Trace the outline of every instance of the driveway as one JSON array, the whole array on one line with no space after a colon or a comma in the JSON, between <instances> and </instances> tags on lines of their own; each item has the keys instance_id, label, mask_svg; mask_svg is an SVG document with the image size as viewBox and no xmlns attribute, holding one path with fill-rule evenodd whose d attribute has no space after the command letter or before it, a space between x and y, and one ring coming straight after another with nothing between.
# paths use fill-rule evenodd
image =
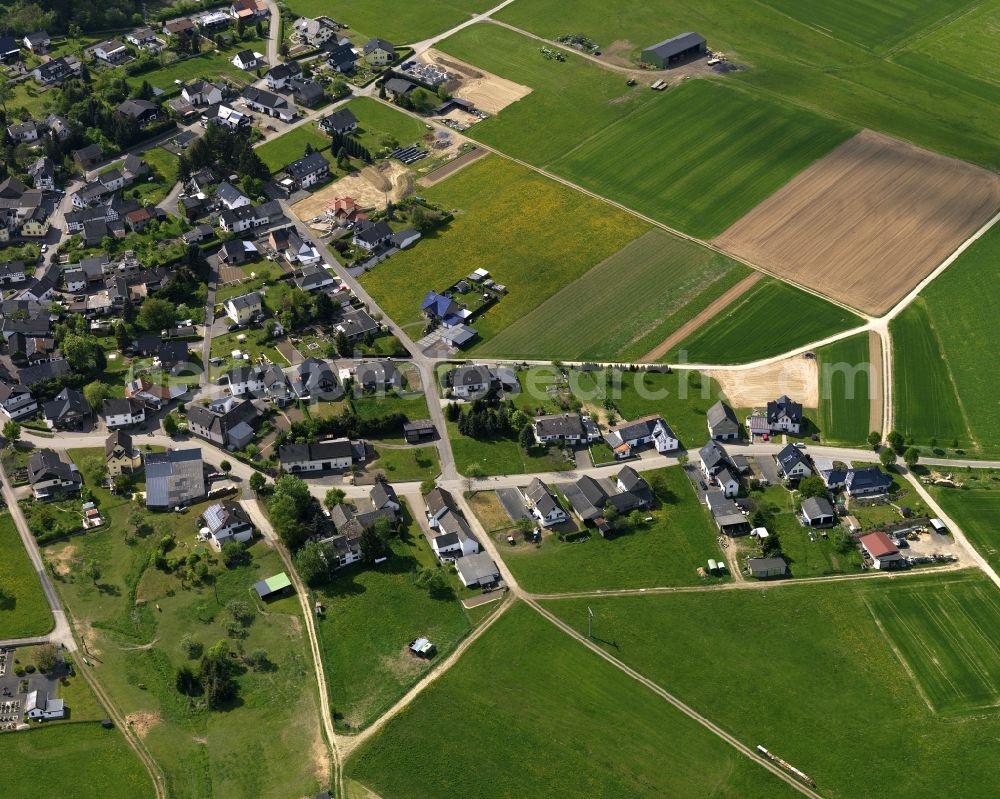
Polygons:
<instances>
[{"instance_id":1,"label":"driveway","mask_svg":"<svg viewBox=\"0 0 1000 799\"><path fill-rule=\"evenodd\" d=\"M776 462L773 457L766 455L756 455L754 459L763 475L771 485L781 485L783 481L779 475Z\"/></svg>"},{"instance_id":2,"label":"driveway","mask_svg":"<svg viewBox=\"0 0 1000 799\"><path fill-rule=\"evenodd\" d=\"M501 503L511 520L515 522L522 518L531 518L524 504L524 502L519 490L514 488L501 488L496 491L497 497Z\"/></svg>"}]
</instances>

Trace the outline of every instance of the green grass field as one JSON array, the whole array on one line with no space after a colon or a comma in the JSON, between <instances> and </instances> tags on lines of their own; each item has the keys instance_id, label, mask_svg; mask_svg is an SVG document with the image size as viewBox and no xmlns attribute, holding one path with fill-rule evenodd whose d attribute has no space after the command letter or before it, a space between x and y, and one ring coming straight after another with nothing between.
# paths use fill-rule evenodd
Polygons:
<instances>
[{"instance_id":1,"label":"green grass field","mask_svg":"<svg viewBox=\"0 0 1000 799\"><path fill-rule=\"evenodd\" d=\"M182 514L141 514L146 527L128 544L129 517L135 506L101 488L90 485L109 526L46 548L45 555L55 571L58 589L75 622L87 630L88 651L99 659L95 675L123 714L146 714L150 724L143 741L164 772L169 794L176 797L239 796L279 797L312 794L322 787L317 775L327 767L320 735L314 672L305 643L299 603L294 596L260 606L251 588L256 581L284 570L278 554L262 540L251 547L252 564L227 570L196 537L199 515L208 503L197 504ZM238 643L247 653L261 648L272 665L262 670L240 669L238 699L224 710L210 711L191 703L175 688L175 671L187 660L179 644L186 633L206 647L228 637L226 604L238 599L257 609L252 625L228 641L234 650ZM209 558L209 576L197 584L153 567L152 554L165 534L176 536L176 546L167 557L185 557L195 551ZM84 575L82 565L94 560L101 572L96 580ZM78 464L100 450L70 450ZM254 768L245 768L249 756Z\"/></svg>"},{"instance_id":2,"label":"green grass field","mask_svg":"<svg viewBox=\"0 0 1000 799\"><path fill-rule=\"evenodd\" d=\"M354 113L358 121L358 128L352 135L358 139L361 144L374 153L383 146L385 137L389 137L401 146L413 145L427 133L427 129L419 121L392 107L368 97L358 97L348 102L345 107Z\"/></svg>"},{"instance_id":3,"label":"green grass field","mask_svg":"<svg viewBox=\"0 0 1000 799\"><path fill-rule=\"evenodd\" d=\"M866 364L870 366L869 333L863 333L820 348L816 353L820 377L820 390L819 427L824 441L856 445L863 444L872 427L870 419L870 389L869 372L857 367Z\"/></svg>"},{"instance_id":4,"label":"green grass field","mask_svg":"<svg viewBox=\"0 0 1000 799\"><path fill-rule=\"evenodd\" d=\"M199 55L174 62L150 72L125 78L129 86L140 86L144 80L168 94L178 91L178 87L173 81L178 80L187 83L200 78L211 81L223 79L234 80L241 85L245 85L256 80L256 73L243 70L232 64L230 59L238 52L244 49L266 52L266 41L259 39L252 39L248 41L236 43L219 52L203 49Z\"/></svg>"},{"instance_id":5,"label":"green grass field","mask_svg":"<svg viewBox=\"0 0 1000 799\"><path fill-rule=\"evenodd\" d=\"M391 481L402 481L432 479L441 473L440 464L436 446L408 447L404 449L390 448L381 445L377 442L372 442L378 458L369 465L369 469L383 470L387 479Z\"/></svg>"},{"instance_id":6,"label":"green grass field","mask_svg":"<svg viewBox=\"0 0 1000 799\"><path fill-rule=\"evenodd\" d=\"M894 399L896 404L895 425L900 432L926 446L934 438L943 446L950 446L955 440L961 448L970 447L972 439L967 417L958 395L948 360L944 354L938 332L944 325L937 324L923 299L918 298L890 323L894 351L893 366ZM972 345L975 339L964 341L965 347ZM947 319L947 326L957 320Z\"/></svg>"},{"instance_id":7,"label":"green grass field","mask_svg":"<svg viewBox=\"0 0 1000 799\"><path fill-rule=\"evenodd\" d=\"M356 566L343 569L330 586L317 590L314 594L325 604L325 615L318 621L317 630L326 671L330 700L338 725L352 729L362 728L380 715L439 660L447 655L472 627L454 593L437 599L414 583L414 571L428 567L436 567L436 558L416 522L410 520L404 535L392 544L392 558L376 568ZM413 657L407 649L409 642L420 636L428 637L437 647L437 656L429 661Z\"/></svg>"},{"instance_id":8,"label":"green grass field","mask_svg":"<svg viewBox=\"0 0 1000 799\"><path fill-rule=\"evenodd\" d=\"M949 447L954 437L975 457L1000 457L1000 416L997 412L997 382L992 369L984 368L983 353L997 351L1000 346L1000 321L992 314L982 312L1000 299L1000 227L995 227L966 251L940 276L891 325L894 349L896 425L905 434L913 436L917 445L927 447L935 437L940 447Z\"/></svg>"},{"instance_id":9,"label":"green grass field","mask_svg":"<svg viewBox=\"0 0 1000 799\"><path fill-rule=\"evenodd\" d=\"M26 732L6 733L0 737L0 759L4 764L4 783L9 794L20 799L48 799L54 795L70 796L80 799L152 799L155 795L149 775L118 730L105 730L96 722L88 723L44 725Z\"/></svg>"},{"instance_id":10,"label":"green grass field","mask_svg":"<svg viewBox=\"0 0 1000 799\"><path fill-rule=\"evenodd\" d=\"M327 150L330 146L331 139L321 132L315 123L306 123L256 148L257 153L272 173L278 172L292 162L304 156L306 144L311 145L314 150Z\"/></svg>"},{"instance_id":11,"label":"green grass field","mask_svg":"<svg viewBox=\"0 0 1000 799\"><path fill-rule=\"evenodd\" d=\"M417 334L422 327L420 304L428 290L443 290L478 267L486 268L497 282L506 285L509 293L473 322L484 342L541 304L547 298L648 229L644 223L502 158L486 157L425 192L426 199L455 210L455 219L447 228L424 237L416 247L401 252L365 274L360 281L388 315Z\"/></svg>"},{"instance_id":12,"label":"green grass field","mask_svg":"<svg viewBox=\"0 0 1000 799\"><path fill-rule=\"evenodd\" d=\"M377 3L354 3L332 12L326 0L293 0L289 5L295 15L314 16L333 13L337 20L346 24L365 39L377 36L387 39L397 46L421 40L443 32L460 23L472 15L486 10L493 5L489 0L442 0L429 5L408 3L403 0L390 0Z\"/></svg>"},{"instance_id":13,"label":"green grass field","mask_svg":"<svg viewBox=\"0 0 1000 799\"><path fill-rule=\"evenodd\" d=\"M942 508L960 527L970 541L984 558L996 569L1000 569L1000 489L1000 477L990 472L967 472L956 475L957 479L969 486L969 490L930 486L926 488Z\"/></svg>"},{"instance_id":14,"label":"green grass field","mask_svg":"<svg viewBox=\"0 0 1000 799\"><path fill-rule=\"evenodd\" d=\"M517 605L506 612L484 636L473 644L454 667L419 695L407 711L396 717L348 761L347 774L385 799L418 796L429 798L464 796L542 796L552 799L586 796L708 796L744 799L793 796L792 789L611 665L587 651L526 606ZM490 745L477 750L475 768L458 767L475 741L489 741ZM434 740L434 757L427 756L426 741ZM609 746L608 732L614 731L614 744Z\"/></svg>"},{"instance_id":15,"label":"green grass field","mask_svg":"<svg viewBox=\"0 0 1000 799\"><path fill-rule=\"evenodd\" d=\"M594 610L594 636L612 653L751 746L761 744L813 777L821 795L842 799L863 796L928 799L951 792L978 799L992 796L993 763L982 757L982 742L1000 734L1000 717L994 710L944 718L933 712L919 695L926 673L913 680L876 623L890 603L904 603L915 595L942 609L963 606L954 622L970 635L969 618L988 619L997 600L980 601L997 589L977 572L948 575L935 574L823 584L606 599L554 600L543 604L577 629L586 631L588 606ZM982 652L963 652L962 680L978 658L995 658L1000 642L995 621L980 631ZM925 618L920 633L929 644L934 641ZM920 768L900 768L901 756ZM979 682L969 679L961 688L968 692Z\"/></svg>"},{"instance_id":16,"label":"green grass field","mask_svg":"<svg viewBox=\"0 0 1000 799\"><path fill-rule=\"evenodd\" d=\"M998 10L995 2L987 2L962 17L961 12L973 5L965 0L902 0L888 4L859 0L833 4L776 0L748 5L737 0L711 0L695 5L664 0L652 0L623 9L612 9L597 0L582 0L573 5L573 31L582 31L601 44L616 63L632 63L642 48L678 31L697 30L707 37L709 46L748 68L723 80L747 89L759 99L778 99L860 127L868 127L995 169L1000 166L1000 145L994 133L1000 124L1000 105L996 104L997 64L995 42ZM515 2L497 13L497 18L549 38L567 33L565 5L555 0L539 0L529 3ZM491 64L476 60L473 46L462 49L475 63L492 70ZM600 105L595 96L587 102Z\"/></svg>"},{"instance_id":17,"label":"green grass field","mask_svg":"<svg viewBox=\"0 0 1000 799\"><path fill-rule=\"evenodd\" d=\"M716 540L717 532L704 507L700 505L689 480L679 466L643 473L647 480L663 481L658 493L660 507L648 513L655 520L645 527L611 539L604 539L593 530L589 539L581 542L562 542L554 535L546 535L539 546L521 542L512 547L504 543L499 544L501 554L519 583L528 591L539 593L702 584L707 581L698 577L697 568L706 566L708 559L722 559L722 553ZM708 582L717 582L719 578L709 578Z\"/></svg>"},{"instance_id":18,"label":"green grass field","mask_svg":"<svg viewBox=\"0 0 1000 799\"><path fill-rule=\"evenodd\" d=\"M4 513L0 518L0 560L3 564L3 576L0 582L0 639L8 639L42 635L53 628L53 620L38 577L25 550L12 519L8 514Z\"/></svg>"},{"instance_id":19,"label":"green grass field","mask_svg":"<svg viewBox=\"0 0 1000 799\"><path fill-rule=\"evenodd\" d=\"M573 464L562 457L561 450L554 448L550 449L535 447L528 451L522 450L517 441L513 439L478 440L458 433L457 423L447 422L447 431L451 444L457 470L464 475L482 474L482 476L512 474L527 474L546 471L565 471L573 468Z\"/></svg>"},{"instance_id":20,"label":"green grass field","mask_svg":"<svg viewBox=\"0 0 1000 799\"><path fill-rule=\"evenodd\" d=\"M656 228L652 229L550 297L481 348L481 354L525 358L560 358L572 360L638 360L750 272L737 262Z\"/></svg>"},{"instance_id":21,"label":"green grass field","mask_svg":"<svg viewBox=\"0 0 1000 799\"><path fill-rule=\"evenodd\" d=\"M713 363L728 364L745 362L779 354L861 324L860 317L817 296L771 278L764 278L661 360L670 362Z\"/></svg>"},{"instance_id":22,"label":"green grass field","mask_svg":"<svg viewBox=\"0 0 1000 799\"><path fill-rule=\"evenodd\" d=\"M992 708L1000 704L1000 639L995 632L1000 626L1000 596L993 585L949 586L942 591L896 590L876 604L873 612L934 710L941 714Z\"/></svg>"},{"instance_id":23,"label":"green grass field","mask_svg":"<svg viewBox=\"0 0 1000 799\"><path fill-rule=\"evenodd\" d=\"M728 83L701 80L689 82L656 97L548 164L549 168L587 188L687 233L706 239L719 234L802 170L856 133L856 128L798 108L738 90Z\"/></svg>"}]
</instances>

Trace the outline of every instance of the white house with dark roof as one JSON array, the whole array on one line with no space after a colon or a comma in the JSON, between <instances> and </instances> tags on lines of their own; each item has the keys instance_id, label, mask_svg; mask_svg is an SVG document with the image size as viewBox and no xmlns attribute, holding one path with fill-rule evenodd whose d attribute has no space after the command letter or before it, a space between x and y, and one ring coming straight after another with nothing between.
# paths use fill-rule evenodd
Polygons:
<instances>
[{"instance_id":1,"label":"white house with dark roof","mask_svg":"<svg viewBox=\"0 0 1000 799\"><path fill-rule=\"evenodd\" d=\"M793 481L808 477L813 473L808 456L802 449L790 444L780 450L774 457L779 471L786 480Z\"/></svg>"},{"instance_id":2,"label":"white house with dark roof","mask_svg":"<svg viewBox=\"0 0 1000 799\"><path fill-rule=\"evenodd\" d=\"M822 527L834 525L836 518L834 508L826 497L809 497L802 501L801 506L801 510L802 518L805 524L812 527Z\"/></svg>"},{"instance_id":3,"label":"white house with dark roof","mask_svg":"<svg viewBox=\"0 0 1000 799\"><path fill-rule=\"evenodd\" d=\"M255 69L259 66L260 61L252 50L246 49L235 54L231 60L231 63L238 68L247 71Z\"/></svg>"},{"instance_id":4,"label":"white house with dark roof","mask_svg":"<svg viewBox=\"0 0 1000 799\"><path fill-rule=\"evenodd\" d=\"M321 130L329 134L335 134L345 135L353 131L357 128L357 118L350 109L344 108L332 112L320 120L318 124Z\"/></svg>"},{"instance_id":5,"label":"white house with dark roof","mask_svg":"<svg viewBox=\"0 0 1000 799\"><path fill-rule=\"evenodd\" d=\"M230 541L245 543L253 539L254 528L247 513L238 503L227 500L210 505L201 516L204 526L201 531L203 535L217 551L221 551L223 545Z\"/></svg>"},{"instance_id":6,"label":"white house with dark roof","mask_svg":"<svg viewBox=\"0 0 1000 799\"><path fill-rule=\"evenodd\" d=\"M137 399L129 398L108 398L103 401L102 412L108 429L112 429L131 426L145 421L145 405Z\"/></svg>"},{"instance_id":7,"label":"white house with dark roof","mask_svg":"<svg viewBox=\"0 0 1000 799\"><path fill-rule=\"evenodd\" d=\"M526 507L535 519L544 527L549 527L566 522L568 517L555 495L541 479L535 478L525 487L520 490Z\"/></svg>"},{"instance_id":8,"label":"white house with dark roof","mask_svg":"<svg viewBox=\"0 0 1000 799\"><path fill-rule=\"evenodd\" d=\"M227 181L221 181L217 187L216 192L216 197L222 205L229 210L251 205L251 200L233 185Z\"/></svg>"},{"instance_id":9,"label":"white house with dark roof","mask_svg":"<svg viewBox=\"0 0 1000 799\"><path fill-rule=\"evenodd\" d=\"M0 382L0 412L9 420L15 421L38 411L38 405L31 392L26 386L16 383Z\"/></svg>"},{"instance_id":10,"label":"white house with dark roof","mask_svg":"<svg viewBox=\"0 0 1000 799\"><path fill-rule=\"evenodd\" d=\"M801 404L792 400L786 395L782 395L776 400L768 403L766 411L767 421L771 431L799 434L803 420L803 409Z\"/></svg>"},{"instance_id":11,"label":"white house with dark roof","mask_svg":"<svg viewBox=\"0 0 1000 799\"><path fill-rule=\"evenodd\" d=\"M332 440L302 444L286 443L279 448L279 458L283 472L296 474L331 470L336 471L344 471L350 469L353 464L364 460L364 442L342 438Z\"/></svg>"},{"instance_id":12,"label":"white house with dark roof","mask_svg":"<svg viewBox=\"0 0 1000 799\"><path fill-rule=\"evenodd\" d=\"M307 189L330 178L330 163L323 154L316 150L285 166L284 172L296 187L303 189Z\"/></svg>"},{"instance_id":13,"label":"white house with dark roof","mask_svg":"<svg viewBox=\"0 0 1000 799\"><path fill-rule=\"evenodd\" d=\"M243 90L242 97L247 107L253 110L286 122L294 119L297 114L296 108L286 100L271 92L252 86L248 86Z\"/></svg>"},{"instance_id":14,"label":"white house with dark roof","mask_svg":"<svg viewBox=\"0 0 1000 799\"><path fill-rule=\"evenodd\" d=\"M456 567L459 578L466 588L479 587L485 588L495 585L500 579L500 572L495 562L487 552L473 554L456 560Z\"/></svg>"},{"instance_id":15,"label":"white house with dark roof","mask_svg":"<svg viewBox=\"0 0 1000 799\"><path fill-rule=\"evenodd\" d=\"M29 483L35 499L50 499L61 494L79 492L83 481L76 464L62 458L60 454L50 449L37 449L29 456L27 467Z\"/></svg>"},{"instance_id":16,"label":"white house with dark roof","mask_svg":"<svg viewBox=\"0 0 1000 799\"><path fill-rule=\"evenodd\" d=\"M60 698L49 698L43 689L36 689L27 694L24 705L24 713L27 719L34 721L56 720L65 718L66 708L64 700Z\"/></svg>"},{"instance_id":17,"label":"white house with dark roof","mask_svg":"<svg viewBox=\"0 0 1000 799\"><path fill-rule=\"evenodd\" d=\"M854 498L876 496L888 493L892 487L892 478L877 467L872 466L859 469L850 469L845 477L844 488L849 497Z\"/></svg>"},{"instance_id":18,"label":"white house with dark roof","mask_svg":"<svg viewBox=\"0 0 1000 799\"><path fill-rule=\"evenodd\" d=\"M449 371L445 375L445 386L450 389L453 396L463 399L482 398L488 393L494 383L494 376L489 366L480 364L462 364Z\"/></svg>"},{"instance_id":19,"label":"white house with dark roof","mask_svg":"<svg viewBox=\"0 0 1000 799\"><path fill-rule=\"evenodd\" d=\"M678 450L680 445L677 437L663 418L656 414L621 423L611 428L604 437L605 441L619 459L630 457L635 449L652 444L658 453L663 454Z\"/></svg>"},{"instance_id":20,"label":"white house with dark roof","mask_svg":"<svg viewBox=\"0 0 1000 799\"><path fill-rule=\"evenodd\" d=\"M534 418L533 427L536 443L543 444L558 442L573 444L587 443L601 438L598 426L590 418L573 413L565 413L539 416Z\"/></svg>"},{"instance_id":21,"label":"white house with dark roof","mask_svg":"<svg viewBox=\"0 0 1000 799\"><path fill-rule=\"evenodd\" d=\"M98 44L93 47L92 52L96 58L109 64L119 64L129 59L131 55L125 44L121 40L113 39Z\"/></svg>"}]
</instances>

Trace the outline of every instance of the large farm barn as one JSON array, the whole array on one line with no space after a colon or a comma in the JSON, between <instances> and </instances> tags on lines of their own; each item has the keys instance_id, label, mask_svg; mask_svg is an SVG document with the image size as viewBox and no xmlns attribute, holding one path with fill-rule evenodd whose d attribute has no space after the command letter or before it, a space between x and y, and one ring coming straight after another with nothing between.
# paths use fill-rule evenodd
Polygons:
<instances>
[{"instance_id":1,"label":"large farm barn","mask_svg":"<svg viewBox=\"0 0 1000 799\"><path fill-rule=\"evenodd\" d=\"M642 63L649 64L660 69L664 69L675 66L705 54L707 50L706 41L704 37L697 33L687 32L668 39L644 49L641 54Z\"/></svg>"}]
</instances>

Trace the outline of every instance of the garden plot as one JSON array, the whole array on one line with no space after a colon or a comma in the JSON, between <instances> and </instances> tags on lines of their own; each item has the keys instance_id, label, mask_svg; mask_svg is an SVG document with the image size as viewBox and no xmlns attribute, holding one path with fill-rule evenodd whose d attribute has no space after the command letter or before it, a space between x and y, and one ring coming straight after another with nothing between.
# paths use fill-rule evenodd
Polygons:
<instances>
[{"instance_id":1,"label":"garden plot","mask_svg":"<svg viewBox=\"0 0 1000 799\"><path fill-rule=\"evenodd\" d=\"M715 244L778 275L809 287L839 301L875 315L884 314L973 234L1000 206L1000 176L958 160L939 155L866 129L821 159L743 217L717 238Z\"/></svg>"}]
</instances>

